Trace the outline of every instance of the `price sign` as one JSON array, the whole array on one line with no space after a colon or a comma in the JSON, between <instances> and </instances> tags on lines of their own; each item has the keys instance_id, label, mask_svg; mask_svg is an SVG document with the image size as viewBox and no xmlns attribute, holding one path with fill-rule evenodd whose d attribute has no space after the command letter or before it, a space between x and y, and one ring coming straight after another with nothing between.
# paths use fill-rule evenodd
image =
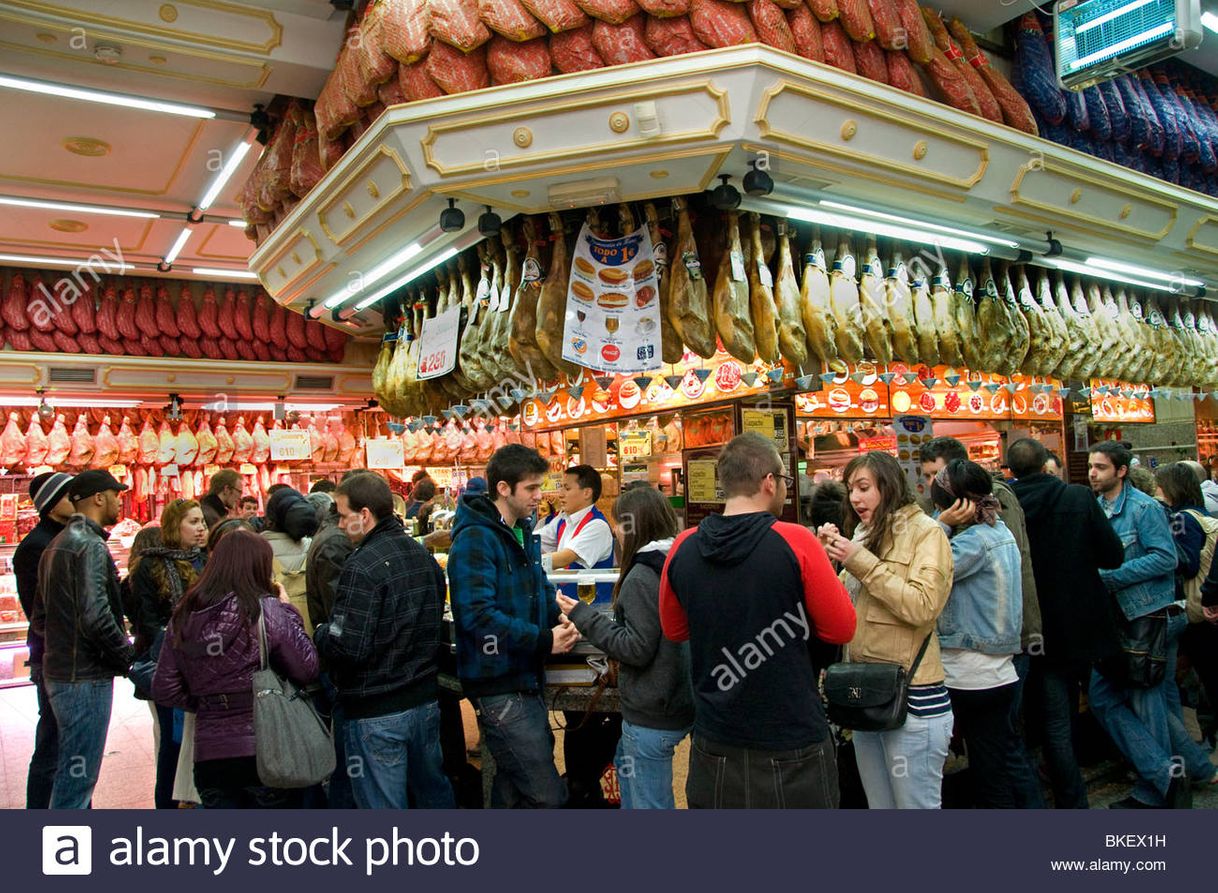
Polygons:
<instances>
[{"instance_id":1,"label":"price sign","mask_svg":"<svg viewBox=\"0 0 1218 893\"><path fill-rule=\"evenodd\" d=\"M640 459L646 459L652 455L652 435L650 431L644 430L642 431L623 431L619 433L619 451L621 463L633 462Z\"/></svg>"},{"instance_id":2,"label":"price sign","mask_svg":"<svg viewBox=\"0 0 1218 893\"><path fill-rule=\"evenodd\" d=\"M366 441L367 465L368 469L400 469L405 466L404 457L404 446L401 440L397 438L378 438Z\"/></svg>"},{"instance_id":3,"label":"price sign","mask_svg":"<svg viewBox=\"0 0 1218 893\"><path fill-rule=\"evenodd\" d=\"M455 368L457 357L458 339L461 307L458 305L433 318L424 320L420 340L418 380L426 380L436 378L449 373Z\"/></svg>"},{"instance_id":4,"label":"price sign","mask_svg":"<svg viewBox=\"0 0 1218 893\"><path fill-rule=\"evenodd\" d=\"M273 430L269 432L270 444L270 458L274 461L302 461L309 460L312 455L310 439L308 431L298 430Z\"/></svg>"}]
</instances>

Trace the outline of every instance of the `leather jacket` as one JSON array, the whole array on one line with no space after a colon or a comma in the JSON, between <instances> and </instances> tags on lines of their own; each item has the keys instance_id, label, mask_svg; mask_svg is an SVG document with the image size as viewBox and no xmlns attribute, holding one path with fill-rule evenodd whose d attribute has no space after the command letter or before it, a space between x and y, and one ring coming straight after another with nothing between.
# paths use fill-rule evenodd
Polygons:
<instances>
[{"instance_id":1,"label":"leather jacket","mask_svg":"<svg viewBox=\"0 0 1218 893\"><path fill-rule=\"evenodd\" d=\"M123 627L121 598L117 569L106 545L107 531L83 515L75 514L61 533L49 544L40 562L38 592L31 626L45 637L44 676L49 681L68 682L104 679L126 674L135 653Z\"/></svg>"}]
</instances>

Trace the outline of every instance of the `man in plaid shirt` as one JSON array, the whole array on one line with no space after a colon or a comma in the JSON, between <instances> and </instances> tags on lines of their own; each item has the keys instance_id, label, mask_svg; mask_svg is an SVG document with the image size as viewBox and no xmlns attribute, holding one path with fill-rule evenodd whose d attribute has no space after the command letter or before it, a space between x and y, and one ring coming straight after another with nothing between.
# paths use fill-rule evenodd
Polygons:
<instances>
[{"instance_id":1,"label":"man in plaid shirt","mask_svg":"<svg viewBox=\"0 0 1218 893\"><path fill-rule=\"evenodd\" d=\"M341 730L345 738L348 772L355 801L360 808L408 808L408 796L419 808L454 808L452 788L442 769L437 681L445 577L433 558L409 536L394 515L392 493L383 478L371 473L350 476L335 491L340 526L356 547L344 564L329 621L317 627L314 638L319 654L327 664L346 718Z\"/></svg>"}]
</instances>

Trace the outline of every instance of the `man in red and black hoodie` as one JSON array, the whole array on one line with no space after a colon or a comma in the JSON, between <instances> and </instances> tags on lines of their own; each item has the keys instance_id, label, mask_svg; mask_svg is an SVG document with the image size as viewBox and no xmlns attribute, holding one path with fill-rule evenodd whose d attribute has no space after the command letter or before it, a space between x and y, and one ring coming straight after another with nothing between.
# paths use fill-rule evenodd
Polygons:
<instances>
[{"instance_id":1,"label":"man in red and black hoodie","mask_svg":"<svg viewBox=\"0 0 1218 893\"><path fill-rule=\"evenodd\" d=\"M773 443L754 433L735 437L719 454L718 478L726 497L725 511L680 534L670 551L661 583L660 612L664 635L672 641L689 641L696 714L686 797L691 808L832 808L838 805L837 773L833 748L809 648L813 637L830 644L849 643L855 632L854 607L814 534L802 526L776 520L793 483Z\"/></svg>"}]
</instances>

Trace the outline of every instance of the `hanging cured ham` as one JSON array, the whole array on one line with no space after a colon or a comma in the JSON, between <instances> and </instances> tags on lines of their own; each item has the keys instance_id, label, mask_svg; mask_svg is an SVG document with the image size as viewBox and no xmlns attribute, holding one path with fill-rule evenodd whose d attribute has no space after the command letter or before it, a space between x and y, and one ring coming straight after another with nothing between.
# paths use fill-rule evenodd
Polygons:
<instances>
[{"instance_id":1,"label":"hanging cured ham","mask_svg":"<svg viewBox=\"0 0 1218 893\"><path fill-rule=\"evenodd\" d=\"M232 432L232 438L234 446L232 460L238 463L249 463L254 447L253 439L245 426L245 420L243 416L238 418Z\"/></svg>"},{"instance_id":2,"label":"hanging cured ham","mask_svg":"<svg viewBox=\"0 0 1218 893\"><path fill-rule=\"evenodd\" d=\"M757 351L750 309L750 296L744 249L741 241L738 212L730 211L726 213L727 223L727 250L723 252L716 276L712 301L714 317L719 336L725 350L735 358L747 364L754 362Z\"/></svg>"},{"instance_id":3,"label":"hanging cured ham","mask_svg":"<svg viewBox=\"0 0 1218 893\"><path fill-rule=\"evenodd\" d=\"M208 419L204 417L199 426L196 436L199 449L197 459L198 464L204 466L212 464L215 460L218 445L216 437L211 428Z\"/></svg>"},{"instance_id":4,"label":"hanging cured ham","mask_svg":"<svg viewBox=\"0 0 1218 893\"><path fill-rule=\"evenodd\" d=\"M185 420L179 426L176 442L176 463L181 469L196 463L199 453L199 445L197 437Z\"/></svg>"},{"instance_id":5,"label":"hanging cured ham","mask_svg":"<svg viewBox=\"0 0 1218 893\"><path fill-rule=\"evenodd\" d=\"M335 462L339 455L339 440L335 433L335 419L324 420L320 432L322 444L323 462L330 463Z\"/></svg>"},{"instance_id":6,"label":"hanging cured ham","mask_svg":"<svg viewBox=\"0 0 1218 893\"><path fill-rule=\"evenodd\" d=\"M815 229L809 251L804 256L803 274L800 298L801 312L811 354L817 360L827 363L837 359L838 355L836 340L836 322L831 310L830 299L830 285L825 256L818 229Z\"/></svg>"},{"instance_id":7,"label":"hanging cured ham","mask_svg":"<svg viewBox=\"0 0 1218 893\"><path fill-rule=\"evenodd\" d=\"M163 420L160 426L158 434L158 445L154 464L160 467L174 463L177 455L177 438L170 426L168 420Z\"/></svg>"},{"instance_id":8,"label":"hanging cured ham","mask_svg":"<svg viewBox=\"0 0 1218 893\"><path fill-rule=\"evenodd\" d=\"M37 467L43 464L49 448L49 441L36 412L32 416L25 436L26 456L26 464L31 467Z\"/></svg>"},{"instance_id":9,"label":"hanging cured ham","mask_svg":"<svg viewBox=\"0 0 1218 893\"><path fill-rule=\"evenodd\" d=\"M264 418L260 415L256 421L251 434L253 444L249 461L257 465L265 464L270 459L270 439L264 425Z\"/></svg>"},{"instance_id":10,"label":"hanging cured ham","mask_svg":"<svg viewBox=\"0 0 1218 893\"><path fill-rule=\"evenodd\" d=\"M26 461L27 453L26 440L20 429L17 412L11 412L7 423L3 431L0 435L0 465L11 468Z\"/></svg>"},{"instance_id":11,"label":"hanging cured ham","mask_svg":"<svg viewBox=\"0 0 1218 893\"><path fill-rule=\"evenodd\" d=\"M82 469L88 467L94 453L94 439L90 433L88 427L86 414L82 412L78 417L71 436L71 445L67 463L71 468Z\"/></svg>"},{"instance_id":12,"label":"hanging cured ham","mask_svg":"<svg viewBox=\"0 0 1218 893\"><path fill-rule=\"evenodd\" d=\"M215 461L218 465L227 465L232 461L235 449L235 443L233 438L228 432L225 420L221 417L217 424L215 431L217 446Z\"/></svg>"},{"instance_id":13,"label":"hanging cured ham","mask_svg":"<svg viewBox=\"0 0 1218 893\"><path fill-rule=\"evenodd\" d=\"M836 347L840 359L850 363L859 362L863 356L863 312L861 307L858 282L855 277L856 261L848 237L842 234L834 258L832 271L830 275L830 306L836 325Z\"/></svg>"},{"instance_id":14,"label":"hanging cured ham","mask_svg":"<svg viewBox=\"0 0 1218 893\"><path fill-rule=\"evenodd\" d=\"M98 432L94 439L94 452L92 460L92 468L108 468L117 463L120 451L119 442L111 427L111 418L107 415L103 419L99 427Z\"/></svg>"},{"instance_id":15,"label":"hanging cured ham","mask_svg":"<svg viewBox=\"0 0 1218 893\"><path fill-rule=\"evenodd\" d=\"M64 464L70 453L72 445L66 426L64 414L58 414L48 437L48 449L45 459L45 464L54 467Z\"/></svg>"},{"instance_id":16,"label":"hanging cured ham","mask_svg":"<svg viewBox=\"0 0 1218 893\"><path fill-rule=\"evenodd\" d=\"M760 216L751 212L747 218L748 227L745 257L748 276L750 316L752 320L756 352L760 359L768 363L777 363L780 358L778 342L778 321L774 295L772 274L765 260L765 252L762 244Z\"/></svg>"}]
</instances>

